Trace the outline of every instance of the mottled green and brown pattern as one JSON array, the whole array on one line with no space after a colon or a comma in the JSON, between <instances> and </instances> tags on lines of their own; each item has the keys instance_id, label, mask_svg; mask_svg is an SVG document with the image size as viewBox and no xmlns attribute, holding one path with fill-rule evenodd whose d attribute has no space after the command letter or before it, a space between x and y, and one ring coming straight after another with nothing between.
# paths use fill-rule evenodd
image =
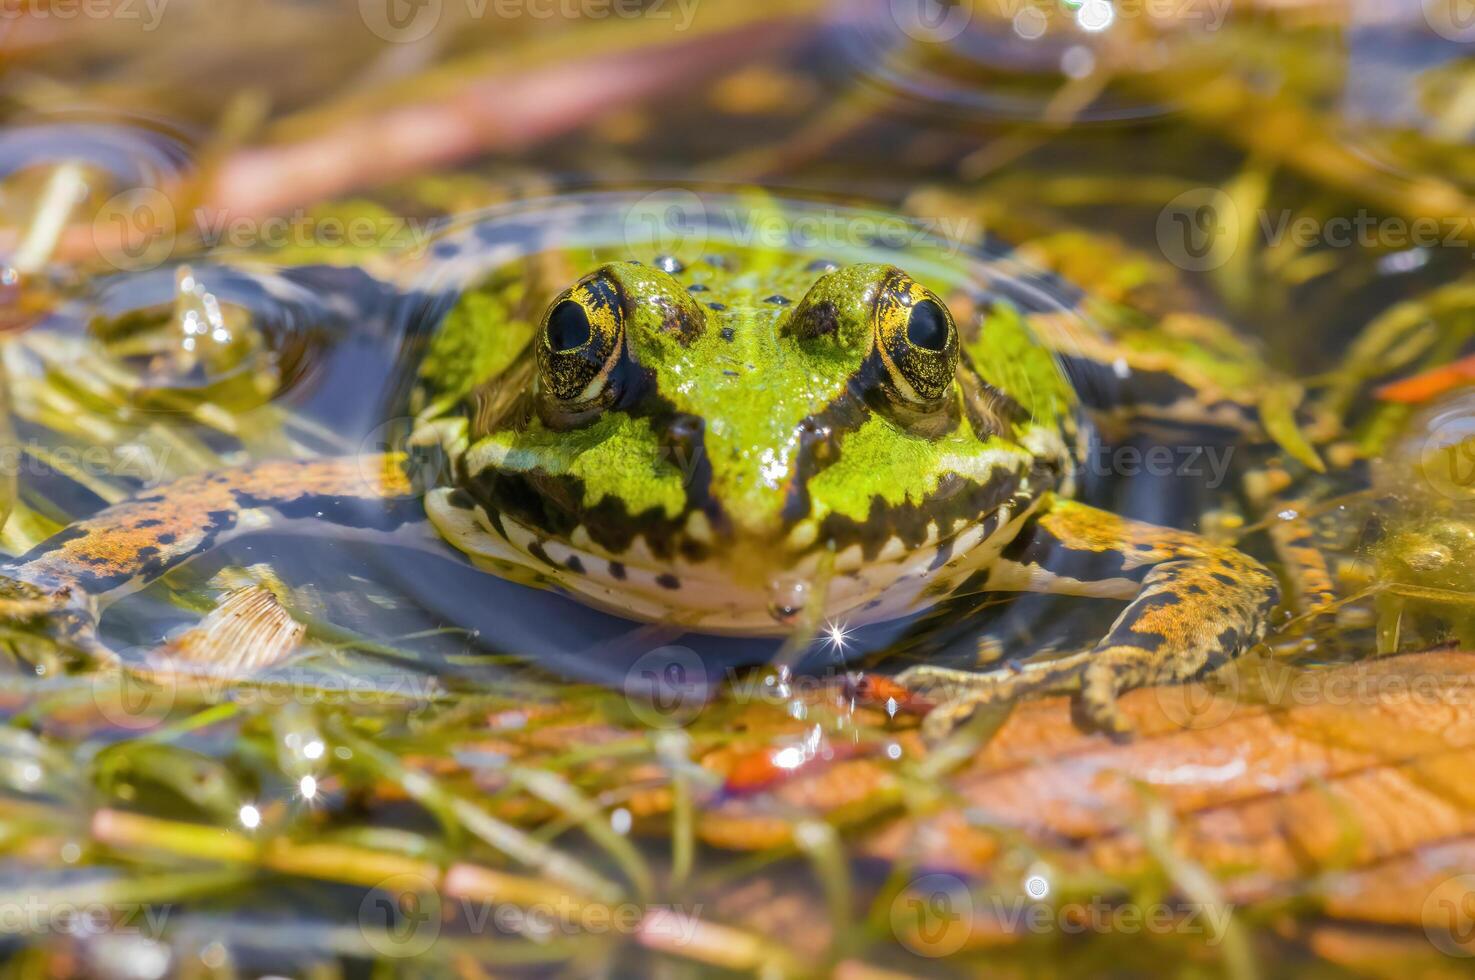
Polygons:
<instances>
[{"instance_id":1,"label":"mottled green and brown pattern","mask_svg":"<svg viewBox=\"0 0 1475 980\"><path fill-rule=\"evenodd\" d=\"M1259 642L1278 594L1273 577L1253 559L1188 533L1131 522L1069 501L1084 438L1080 403L1057 354L1034 329L1051 317L1068 321L1077 302L1062 283L1047 308L1026 310L997 285L1002 268L919 240L906 249L852 242L833 249L754 246L714 225L699 252L676 255L631 237L627 219L623 235L509 250L494 224L474 227L435 246L433 263L459 298L430 343L417 375L411 453L450 460L443 482L425 497L436 530L480 566L519 582L550 587L620 615L706 632L782 635L800 612L848 624L897 617L925 609L964 585L1119 598L1129 605L1095 651L1031 674L981 675L916 671L908 679L952 699L943 719L978 701L1081 679L1087 713L1101 726L1121 728L1113 698L1124 687L1190 677ZM358 528L376 523L347 505L407 493L405 481L357 478L395 460L283 461L213 474L104 511L0 570L14 582L14 611L31 618L49 594L60 616L87 620L99 595L132 588L215 543L209 528L256 526L245 515L347 517ZM724 208L771 214L788 206L751 197L707 199ZM1088 350L1118 376L1144 353ZM585 212L554 199L549 210L579 225ZM877 224L874 213L829 208L828 212ZM630 198L613 195L595 207L630 208ZM515 220L537 230L524 208ZM93 588L100 561L108 577Z\"/></svg>"}]
</instances>

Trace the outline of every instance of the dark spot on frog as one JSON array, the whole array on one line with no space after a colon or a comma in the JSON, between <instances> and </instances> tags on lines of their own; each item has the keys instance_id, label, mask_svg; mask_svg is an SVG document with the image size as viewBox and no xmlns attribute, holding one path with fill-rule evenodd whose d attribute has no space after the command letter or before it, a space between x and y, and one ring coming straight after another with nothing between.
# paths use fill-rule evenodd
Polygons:
<instances>
[{"instance_id":1,"label":"dark spot on frog","mask_svg":"<svg viewBox=\"0 0 1475 980\"><path fill-rule=\"evenodd\" d=\"M694 283L687 287L688 291L693 293L708 292L709 288L705 284L699 283Z\"/></svg>"},{"instance_id":2,"label":"dark spot on frog","mask_svg":"<svg viewBox=\"0 0 1475 980\"><path fill-rule=\"evenodd\" d=\"M527 547L528 554L552 568L560 567L552 560L543 547L541 542L531 542Z\"/></svg>"},{"instance_id":3,"label":"dark spot on frog","mask_svg":"<svg viewBox=\"0 0 1475 980\"><path fill-rule=\"evenodd\" d=\"M704 321L699 317L694 317L684 308L662 297L653 304L662 314L661 330L665 333L675 337L683 345L689 344L699 333Z\"/></svg>"},{"instance_id":4,"label":"dark spot on frog","mask_svg":"<svg viewBox=\"0 0 1475 980\"><path fill-rule=\"evenodd\" d=\"M608 566L610 575L617 580L624 580L626 577L626 571L625 567L621 562L615 561L609 561Z\"/></svg>"},{"instance_id":5,"label":"dark spot on frog","mask_svg":"<svg viewBox=\"0 0 1475 980\"><path fill-rule=\"evenodd\" d=\"M669 590L676 590L680 589L680 580L674 575L670 573L664 573L656 577L656 583L663 588Z\"/></svg>"},{"instance_id":6,"label":"dark spot on frog","mask_svg":"<svg viewBox=\"0 0 1475 980\"><path fill-rule=\"evenodd\" d=\"M1227 586L1232 586L1236 585L1236 580L1230 576L1217 572L1212 573L1213 578Z\"/></svg>"},{"instance_id":7,"label":"dark spot on frog","mask_svg":"<svg viewBox=\"0 0 1475 980\"><path fill-rule=\"evenodd\" d=\"M144 529L162 526L163 520L149 518L138 522L134 526L138 529Z\"/></svg>"},{"instance_id":8,"label":"dark spot on frog","mask_svg":"<svg viewBox=\"0 0 1475 980\"><path fill-rule=\"evenodd\" d=\"M765 298L763 302L781 306L786 306L791 304L791 300L787 297L776 294Z\"/></svg>"},{"instance_id":9,"label":"dark spot on frog","mask_svg":"<svg viewBox=\"0 0 1475 980\"><path fill-rule=\"evenodd\" d=\"M705 428L704 420L698 416L680 412L674 416L664 430L663 447L673 455L678 465L685 466L698 459L703 447Z\"/></svg>"},{"instance_id":10,"label":"dark spot on frog","mask_svg":"<svg viewBox=\"0 0 1475 980\"><path fill-rule=\"evenodd\" d=\"M565 561L565 566L572 572L579 574L584 574L585 570L580 558L576 555L570 555Z\"/></svg>"},{"instance_id":11,"label":"dark spot on frog","mask_svg":"<svg viewBox=\"0 0 1475 980\"><path fill-rule=\"evenodd\" d=\"M805 338L814 338L832 335L838 331L839 319L837 307L833 302L825 301L799 310L791 321L791 329L799 336Z\"/></svg>"},{"instance_id":12,"label":"dark spot on frog","mask_svg":"<svg viewBox=\"0 0 1475 980\"><path fill-rule=\"evenodd\" d=\"M735 330L731 327L724 327L720 332L720 337L725 341L732 341L735 336Z\"/></svg>"},{"instance_id":13,"label":"dark spot on frog","mask_svg":"<svg viewBox=\"0 0 1475 980\"><path fill-rule=\"evenodd\" d=\"M177 539L177 535L171 532L160 534L157 538L157 540L160 544L165 546L173 544Z\"/></svg>"},{"instance_id":14,"label":"dark spot on frog","mask_svg":"<svg viewBox=\"0 0 1475 980\"><path fill-rule=\"evenodd\" d=\"M663 255L655 258L654 263L655 267L668 274L673 275L678 275L685 271L685 266L681 261L673 256L667 255Z\"/></svg>"}]
</instances>

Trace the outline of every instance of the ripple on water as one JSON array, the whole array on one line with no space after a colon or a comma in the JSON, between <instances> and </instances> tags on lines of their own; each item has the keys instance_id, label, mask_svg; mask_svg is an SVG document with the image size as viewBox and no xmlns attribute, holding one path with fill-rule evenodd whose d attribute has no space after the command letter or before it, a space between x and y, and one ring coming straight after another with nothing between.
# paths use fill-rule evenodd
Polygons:
<instances>
[{"instance_id":1,"label":"ripple on water","mask_svg":"<svg viewBox=\"0 0 1475 980\"><path fill-rule=\"evenodd\" d=\"M838 0L833 9L834 37L844 57L863 80L922 109L960 115L982 122L1102 122L1148 118L1173 111L1172 103L1150 88L1098 90L1096 79L1118 74L1142 74L1181 59L1183 45L1194 45L1221 26L1217 5L1203 5L1202 16L1168 22L1145 17L1152 5L1121 7L1106 0L962 3L946 5L930 0L884 0L878 4Z\"/></svg>"},{"instance_id":2,"label":"ripple on water","mask_svg":"<svg viewBox=\"0 0 1475 980\"><path fill-rule=\"evenodd\" d=\"M154 120L94 120L68 117L12 127L0 134L0 239L12 256L11 263L22 274L36 273L55 258L63 261L99 257L118 270L160 263L172 248L177 219L169 195L189 178L194 169L191 140Z\"/></svg>"},{"instance_id":3,"label":"ripple on water","mask_svg":"<svg viewBox=\"0 0 1475 980\"><path fill-rule=\"evenodd\" d=\"M130 377L132 400L156 407L188 408L207 401L235 413L280 397L304 380L316 364L315 352L346 332L367 313L356 308L353 292L330 293L300 280L309 270L241 269L205 263L175 265L105 278L95 283L88 330L107 359Z\"/></svg>"}]
</instances>

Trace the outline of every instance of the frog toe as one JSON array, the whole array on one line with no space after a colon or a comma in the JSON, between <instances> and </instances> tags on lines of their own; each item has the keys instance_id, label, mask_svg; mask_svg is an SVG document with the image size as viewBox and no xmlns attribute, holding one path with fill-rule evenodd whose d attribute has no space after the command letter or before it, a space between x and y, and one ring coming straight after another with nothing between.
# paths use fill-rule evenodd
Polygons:
<instances>
[{"instance_id":1,"label":"frog toe","mask_svg":"<svg viewBox=\"0 0 1475 980\"><path fill-rule=\"evenodd\" d=\"M30 637L39 637L78 654L95 663L115 663L118 659L116 653L98 638L95 606L91 597L68 586L52 588L0 576L0 628Z\"/></svg>"}]
</instances>

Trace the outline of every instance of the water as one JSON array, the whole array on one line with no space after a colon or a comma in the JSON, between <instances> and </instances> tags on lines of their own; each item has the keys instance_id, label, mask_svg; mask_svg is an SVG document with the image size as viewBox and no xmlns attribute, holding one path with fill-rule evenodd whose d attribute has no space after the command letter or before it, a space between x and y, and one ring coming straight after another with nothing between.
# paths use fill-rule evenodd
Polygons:
<instances>
[{"instance_id":1,"label":"water","mask_svg":"<svg viewBox=\"0 0 1475 980\"><path fill-rule=\"evenodd\" d=\"M1192 333L1196 315L1221 317L1312 390L1309 402L1387 462L1334 468L1310 488L1330 505L1313 518L1347 584L1401 583L1446 592L1321 624L1287 662L1313 668L1464 638L1463 577L1465 376L1405 409L1369 395L1373 387L1467 356L1475 329L1464 281L1474 249L1472 36L1438 4L1195 4L846 2L702 4L685 24L677 5L571 7L569 19L447 1L384 18L374 5L257 2L237 13L174 0L157 15L61 18L55 5L19 11L0 154L0 249L6 255L0 549L14 556L97 509L185 475L258 460L402 448L415 359L461 291L501 263L557 264L553 245L594 257L637 237L652 255L730 239L735 188L756 181L789 198L892 208L986 257L964 269L883 242L821 241L826 258L883 257L1050 310L1070 291L1033 261ZM946 779L902 756L912 729L865 714L847 672L1066 652L1099 637L1115 606L1038 596L862 626L804 620L808 578L775 582L774 604L814 634L787 641L684 635L478 572L429 538L307 535L299 528L248 533L105 611L100 635L135 668L235 589L267 583L309 629L309 646L253 678L121 681L21 637L3 665L11 769L4 779L5 877L53 913L70 901L179 910L173 928L100 938L29 923L12 929L7 954L47 972L72 955L104 976L243 970L515 960L528 972L783 960L932 968L949 942L908 931L875 866L896 854L830 808L870 776L828 768L876 759L909 797ZM644 931L476 925L493 892L448 888L437 872L456 861L583 897L617 883L604 905L668 901L744 932L692 948ZM1167 437L1155 432L1093 450L1082 498L1140 519L1231 532L1262 517L1234 483L1206 466L1126 471L1122 445L1147 452ZM1139 972L1206 960L1228 975L1242 970L1233 948L1104 930L1079 940L1062 937L958 964ZM1257 895L1242 904L1260 971L1277 976L1312 959L1330 975L1359 963L1357 949L1306 924L1272 940ZM333 841L359 850L341 862L284 847L271 864L185 844L184 825L211 824L251 840ZM1010 886L1022 854L1003 846L985 872L945 849L943 896ZM455 906L428 943L413 924L406 873ZM1445 949L1403 908L1386 932L1397 956ZM806 827L759 869L722 849L739 836L761 851L772 827ZM696 858L680 844L683 798L709 817ZM1056 835L1013 829L1052 861L1082 856ZM852 773L809 792L785 790L788 770ZM1425 857L1433 839L1417 833L1381 860ZM1096 236L1056 253L1027 246L1067 232ZM486 249L466 262L442 247L472 234ZM1235 474L1277 452L1235 449ZM858 928L864 914L890 924L878 941ZM119 813L168 821L137 831ZM1230 448L1198 433L1193 448Z\"/></svg>"}]
</instances>

